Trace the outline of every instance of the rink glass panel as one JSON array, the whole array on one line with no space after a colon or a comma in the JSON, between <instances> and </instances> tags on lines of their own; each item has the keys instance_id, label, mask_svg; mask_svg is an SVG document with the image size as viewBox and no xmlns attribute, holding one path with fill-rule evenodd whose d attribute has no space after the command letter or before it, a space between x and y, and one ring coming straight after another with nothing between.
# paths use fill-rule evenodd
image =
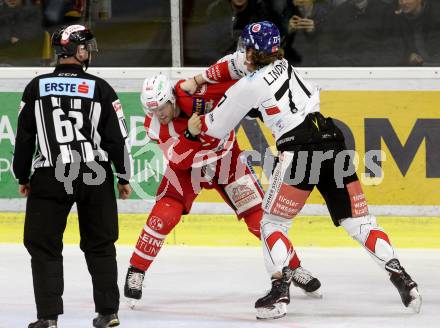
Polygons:
<instances>
[{"instance_id":1,"label":"rink glass panel","mask_svg":"<svg viewBox=\"0 0 440 328\"><path fill-rule=\"evenodd\" d=\"M77 8L69 1L64 1L64 7L57 8L56 4L62 2L55 0L46 1L47 7L43 8L41 4L35 4L31 1L16 0L19 5L12 8L8 7L4 2L0 0L0 62L0 66L53 66L56 60L50 48L49 36L58 26L74 24L82 24L90 27L97 38L99 53L92 60L92 65L102 67L156 67L171 66L171 31L170 2L158 0L139 1L135 0L116 1L108 0L85 0L83 8ZM20 41L14 42L11 37L16 37Z\"/></svg>"},{"instance_id":2,"label":"rink glass panel","mask_svg":"<svg viewBox=\"0 0 440 328\"><path fill-rule=\"evenodd\" d=\"M425 35L423 60L419 62L409 62L405 60L411 35L409 31L402 29L402 15L396 5L397 1L384 0L374 2L384 7L370 20L364 18L361 25L342 9L344 1L315 1L315 7L320 9L320 17L314 17L316 28L313 37L302 32L288 33L287 29L289 18L295 14L288 6L291 1L266 1L266 9L252 9L250 20L241 20L240 15L234 15L228 1L192 0L149 0L145 1L129 0L124 1L102 0L75 1L83 7L76 7L73 0L60 1L56 0L37 1L31 0L13 0L7 2L0 0L0 66L50 66L56 63L50 48L49 35L59 26L69 24L84 24L90 27L96 35L100 52L93 60L93 65L101 67L165 67L174 66L201 67L209 65L235 49L236 40L246 22L260 20L272 20L278 25L282 36L282 45L290 62L295 66L312 67L352 67L365 66L369 67L392 66L440 66L440 7L436 1L431 1L430 14L423 19ZM171 36L172 12L178 13L173 21L176 25L173 45ZM325 2L339 4L333 7L325 6ZM10 3L17 4L11 7Z\"/></svg>"}]
</instances>

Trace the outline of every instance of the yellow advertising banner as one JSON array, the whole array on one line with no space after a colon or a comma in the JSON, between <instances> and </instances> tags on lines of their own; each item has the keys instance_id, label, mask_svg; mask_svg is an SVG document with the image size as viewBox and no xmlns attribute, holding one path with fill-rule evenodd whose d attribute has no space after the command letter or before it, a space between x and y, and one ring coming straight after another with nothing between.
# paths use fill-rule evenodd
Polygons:
<instances>
[{"instance_id":1,"label":"yellow advertising banner","mask_svg":"<svg viewBox=\"0 0 440 328\"><path fill-rule=\"evenodd\" d=\"M321 111L324 115L334 118L346 137L347 148L356 150L358 157L357 173L362 183L369 205L440 205L440 92L423 91L324 91L321 94ZM265 146L274 146L274 140L269 130L260 122L251 124L247 123L242 125L237 134L240 147L245 150L260 148L259 152ZM223 202L215 191L205 191L196 200L204 202ZM308 204L325 204L316 189L308 200ZM264 187L267 187L267 178L259 166L254 165L255 172L262 182ZM375 157L381 151L381 156Z\"/></svg>"}]
</instances>

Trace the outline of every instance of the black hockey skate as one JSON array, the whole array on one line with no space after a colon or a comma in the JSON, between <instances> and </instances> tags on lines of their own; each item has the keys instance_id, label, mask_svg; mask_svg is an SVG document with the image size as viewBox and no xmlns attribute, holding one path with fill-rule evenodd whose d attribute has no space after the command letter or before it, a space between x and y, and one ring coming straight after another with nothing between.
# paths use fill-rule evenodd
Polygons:
<instances>
[{"instance_id":1,"label":"black hockey skate","mask_svg":"<svg viewBox=\"0 0 440 328\"><path fill-rule=\"evenodd\" d=\"M256 315L257 319L275 319L280 318L286 315L287 311L287 306L290 302L290 297L289 288L292 278L293 273L291 269L285 266L282 271L282 277L279 279L272 279L272 287L268 294L261 298L256 301L255 306L257 313Z\"/></svg>"},{"instance_id":2,"label":"black hockey skate","mask_svg":"<svg viewBox=\"0 0 440 328\"><path fill-rule=\"evenodd\" d=\"M306 269L300 266L292 272L292 282L295 286L300 288L307 295L311 297L318 298L323 298L320 290L321 284L317 278L313 277L311 273Z\"/></svg>"},{"instance_id":3,"label":"black hockey skate","mask_svg":"<svg viewBox=\"0 0 440 328\"><path fill-rule=\"evenodd\" d=\"M118 318L117 314L110 314L104 315L100 314L94 319L93 320L93 327L100 328L102 328L115 327L120 325L120 322Z\"/></svg>"},{"instance_id":4,"label":"black hockey skate","mask_svg":"<svg viewBox=\"0 0 440 328\"><path fill-rule=\"evenodd\" d=\"M135 306L138 300L140 300L142 296L142 288L145 272L134 267L130 266L128 269L125 282L124 289L124 296L129 299L129 305L132 310Z\"/></svg>"},{"instance_id":5,"label":"black hockey skate","mask_svg":"<svg viewBox=\"0 0 440 328\"><path fill-rule=\"evenodd\" d=\"M57 320L52 320L40 319L28 325L28 328L57 328Z\"/></svg>"},{"instance_id":6,"label":"black hockey skate","mask_svg":"<svg viewBox=\"0 0 440 328\"><path fill-rule=\"evenodd\" d=\"M422 300L417 288L417 284L410 276L400 264L399 260L393 259L386 263L385 268L390 274L390 280L397 289L400 295L402 301L405 306L412 308L414 312L419 313L421 308Z\"/></svg>"}]
</instances>

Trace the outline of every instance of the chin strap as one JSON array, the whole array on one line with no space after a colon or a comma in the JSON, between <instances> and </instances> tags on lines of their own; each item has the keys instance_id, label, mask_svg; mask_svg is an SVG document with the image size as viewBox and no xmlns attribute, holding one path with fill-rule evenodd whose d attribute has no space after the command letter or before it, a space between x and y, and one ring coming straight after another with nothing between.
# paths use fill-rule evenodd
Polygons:
<instances>
[{"instance_id":1,"label":"chin strap","mask_svg":"<svg viewBox=\"0 0 440 328\"><path fill-rule=\"evenodd\" d=\"M90 63L89 59L85 60L86 61L81 61L76 55L72 56L76 59L74 60L77 60L78 63L81 64L84 69L85 72L87 70L89 66L89 61Z\"/></svg>"},{"instance_id":2,"label":"chin strap","mask_svg":"<svg viewBox=\"0 0 440 328\"><path fill-rule=\"evenodd\" d=\"M90 60L88 59L83 62L82 61L83 68L84 66L84 71L88 71L87 70L89 66Z\"/></svg>"},{"instance_id":3,"label":"chin strap","mask_svg":"<svg viewBox=\"0 0 440 328\"><path fill-rule=\"evenodd\" d=\"M174 108L173 113L173 118L177 118L180 114L180 109L177 105L176 103L173 104Z\"/></svg>"}]
</instances>

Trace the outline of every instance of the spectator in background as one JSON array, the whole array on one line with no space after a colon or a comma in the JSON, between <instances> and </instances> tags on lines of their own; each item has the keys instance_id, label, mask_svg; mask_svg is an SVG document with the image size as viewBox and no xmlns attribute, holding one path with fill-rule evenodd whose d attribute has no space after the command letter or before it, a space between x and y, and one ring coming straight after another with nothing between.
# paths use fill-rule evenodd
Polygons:
<instances>
[{"instance_id":1,"label":"spectator in background","mask_svg":"<svg viewBox=\"0 0 440 328\"><path fill-rule=\"evenodd\" d=\"M320 51L324 58L322 64L324 66L394 66L398 64L399 60L399 51L401 43L396 36L396 29L393 23L393 7L386 3L380 0L348 0L335 8L330 12L323 29L325 35L325 39L321 44Z\"/></svg>"},{"instance_id":2,"label":"spectator in background","mask_svg":"<svg viewBox=\"0 0 440 328\"><path fill-rule=\"evenodd\" d=\"M216 0L207 8L207 20L206 27L209 31L208 35L203 42L207 45L206 58L209 63L214 63L217 59L235 51L238 38L246 25L253 22L268 20L275 22L278 26L282 23L270 5L267 0Z\"/></svg>"},{"instance_id":3,"label":"spectator in background","mask_svg":"<svg viewBox=\"0 0 440 328\"><path fill-rule=\"evenodd\" d=\"M419 65L436 66L440 65L440 4L438 0L399 0L399 7L396 13L398 21L399 31L403 41L404 47L404 51L402 61L402 65Z\"/></svg>"},{"instance_id":4,"label":"spectator in background","mask_svg":"<svg viewBox=\"0 0 440 328\"><path fill-rule=\"evenodd\" d=\"M270 0L269 2L273 11L278 17L282 17L290 1L282 0ZM282 26L278 27L281 28L281 27ZM282 19L283 21L283 18Z\"/></svg>"},{"instance_id":5,"label":"spectator in background","mask_svg":"<svg viewBox=\"0 0 440 328\"><path fill-rule=\"evenodd\" d=\"M41 63L44 66L54 66L57 61L56 57L52 51L50 43L50 35L56 30L65 25L82 24L83 22L83 14L85 10L85 4L86 0L47 0L41 1L42 19L42 24L45 31L43 33L43 43Z\"/></svg>"},{"instance_id":6,"label":"spectator in background","mask_svg":"<svg viewBox=\"0 0 440 328\"><path fill-rule=\"evenodd\" d=\"M4 0L4 3L2 11L6 15L4 24L5 25L1 28L6 30L7 36L8 41L12 44L16 44L22 38L21 33L21 24L23 21L23 11L22 4L23 6L22 0Z\"/></svg>"},{"instance_id":7,"label":"spectator in background","mask_svg":"<svg viewBox=\"0 0 440 328\"><path fill-rule=\"evenodd\" d=\"M321 33L322 24L326 18L329 8L327 4L323 3L318 3L314 0L288 0L288 4L286 9L283 14L283 28L286 34L286 37L284 42L285 56L294 66L319 66L319 53L318 49L319 37Z\"/></svg>"},{"instance_id":8,"label":"spectator in background","mask_svg":"<svg viewBox=\"0 0 440 328\"><path fill-rule=\"evenodd\" d=\"M39 58L40 52L36 39L41 35L39 7L33 1L27 0L0 0L0 66L35 66L39 64L38 60L32 61L28 58Z\"/></svg>"},{"instance_id":9,"label":"spectator in background","mask_svg":"<svg viewBox=\"0 0 440 328\"><path fill-rule=\"evenodd\" d=\"M43 25L48 28L53 29L57 29L61 25L80 24L83 13L85 9L85 0L47 0L42 2Z\"/></svg>"}]
</instances>

